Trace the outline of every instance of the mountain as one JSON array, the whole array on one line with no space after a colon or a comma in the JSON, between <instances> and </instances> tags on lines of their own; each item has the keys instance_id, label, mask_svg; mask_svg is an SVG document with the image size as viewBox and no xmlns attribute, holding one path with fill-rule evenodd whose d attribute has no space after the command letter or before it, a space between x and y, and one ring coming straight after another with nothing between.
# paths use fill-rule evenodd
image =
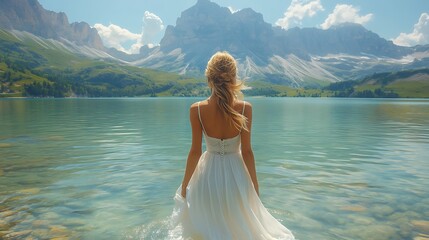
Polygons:
<instances>
[{"instance_id":1,"label":"mountain","mask_svg":"<svg viewBox=\"0 0 429 240\"><path fill-rule=\"evenodd\" d=\"M314 28L296 28L285 30L272 26L265 22L262 15L248 8L232 13L228 8L220 6L208 0L199 0L195 5L184 11L178 19L175 26L168 26L159 47L151 49L142 49L138 60L133 60L131 64L196 76L202 76L208 60L213 53L220 50L228 51L237 58L240 70L239 74L241 78L252 80L262 80L277 84L287 85L296 87L303 86L319 86L334 82L359 79L376 72L393 71L416 68L420 66L429 65L429 52L427 46L413 48L398 46L357 24L347 23L332 27L326 30Z\"/></svg>"},{"instance_id":2,"label":"mountain","mask_svg":"<svg viewBox=\"0 0 429 240\"><path fill-rule=\"evenodd\" d=\"M243 9L232 14L229 9L218 5L207 0L199 0L196 5L183 12L177 20L176 27L168 26L160 44L162 52L167 52L180 48L189 55L200 53L211 53L219 49L227 49L239 57L244 57L248 56L265 60L274 55L282 55L293 54L305 59L312 55L339 54L337 53L357 55L364 53L388 57L399 57L411 52L409 49L395 45L390 41L381 38L376 34L367 30L359 24L347 23L332 27L326 30L314 28L294 28L287 31L279 28L275 28L263 21L263 16L249 8Z\"/></svg>"},{"instance_id":3,"label":"mountain","mask_svg":"<svg viewBox=\"0 0 429 240\"><path fill-rule=\"evenodd\" d=\"M71 42L80 46L87 46L99 50L103 50L104 48L102 41L96 29L92 28L85 22L75 23L70 24L65 13L57 13L45 10L39 3L37 0L0 0L0 28L12 30L26 31L40 37L58 40L65 42Z\"/></svg>"},{"instance_id":4,"label":"mountain","mask_svg":"<svg viewBox=\"0 0 429 240\"><path fill-rule=\"evenodd\" d=\"M397 58L412 52L412 50L405 47L398 46L380 37L376 34L366 29L362 25L351 23L342 23L344 24L337 25L325 30L314 28L306 28L302 29L298 28L294 28L287 31L280 31L279 37L280 39L279 44L283 54L308 55L306 56L312 55L323 56L329 54L343 54L358 55L369 54L382 57L386 57Z\"/></svg>"},{"instance_id":5,"label":"mountain","mask_svg":"<svg viewBox=\"0 0 429 240\"><path fill-rule=\"evenodd\" d=\"M199 0L196 5L183 12L177 20L176 27L168 26L164 36L160 43L162 52L168 52L179 48L186 52L185 62L196 62L207 61L207 55L211 55L214 51L225 49L234 52L239 57L251 56L255 53L269 55L273 53L269 45L273 31L271 25L264 22L261 14L255 12L251 9L244 9L232 15L228 8L221 7L214 3L206 0ZM204 68L205 64L199 67ZM259 57L257 55L252 57Z\"/></svg>"}]
</instances>

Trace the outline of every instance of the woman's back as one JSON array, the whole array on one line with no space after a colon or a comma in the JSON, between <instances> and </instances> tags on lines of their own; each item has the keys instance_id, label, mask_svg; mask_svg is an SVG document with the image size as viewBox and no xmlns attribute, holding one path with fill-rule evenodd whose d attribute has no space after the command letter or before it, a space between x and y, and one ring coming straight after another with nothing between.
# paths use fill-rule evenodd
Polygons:
<instances>
[{"instance_id":1,"label":"woman's back","mask_svg":"<svg viewBox=\"0 0 429 240\"><path fill-rule=\"evenodd\" d=\"M201 120L202 127L204 130L206 135L213 138L222 139L227 139L235 137L240 134L241 130L242 129L238 129L228 121L225 117L222 111L217 104L216 99L210 99L199 102L199 112ZM245 111L245 101L235 101L233 105L234 110L238 112L243 114Z\"/></svg>"}]
</instances>

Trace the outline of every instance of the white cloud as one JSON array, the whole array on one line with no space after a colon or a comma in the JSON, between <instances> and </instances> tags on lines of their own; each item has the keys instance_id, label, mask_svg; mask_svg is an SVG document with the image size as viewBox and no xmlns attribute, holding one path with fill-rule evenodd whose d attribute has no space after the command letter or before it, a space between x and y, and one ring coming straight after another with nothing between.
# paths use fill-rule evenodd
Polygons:
<instances>
[{"instance_id":1,"label":"white cloud","mask_svg":"<svg viewBox=\"0 0 429 240\"><path fill-rule=\"evenodd\" d=\"M97 30L103 42L106 47L112 47L117 49L117 50L132 54L139 53L140 48L145 45L151 48L159 44L154 42L157 34L161 32L164 28L161 18L154 14L148 11L145 11L143 19L143 25L141 33L133 33L130 31L114 24L110 24L109 26L105 26L102 24L95 24L94 26Z\"/></svg>"},{"instance_id":2,"label":"white cloud","mask_svg":"<svg viewBox=\"0 0 429 240\"><path fill-rule=\"evenodd\" d=\"M373 14L369 14L362 16L359 15L359 9L351 5L341 4L337 4L334 10L333 11L321 25L322 29L327 29L331 27L332 26L348 22L361 24L363 25L371 20L373 16Z\"/></svg>"},{"instance_id":3,"label":"white cloud","mask_svg":"<svg viewBox=\"0 0 429 240\"><path fill-rule=\"evenodd\" d=\"M161 32L164 28L163 22L160 17L155 14L148 11L145 11L143 19L143 27L142 40L145 45L150 44L154 44L155 37Z\"/></svg>"},{"instance_id":4,"label":"white cloud","mask_svg":"<svg viewBox=\"0 0 429 240\"><path fill-rule=\"evenodd\" d=\"M414 26L413 32L406 34L408 33L400 33L400 35L395 39L393 41L395 44L403 46L412 46L420 44L422 45L425 44L429 44L429 14L427 13L422 13L419 19L419 20Z\"/></svg>"},{"instance_id":5,"label":"white cloud","mask_svg":"<svg viewBox=\"0 0 429 240\"><path fill-rule=\"evenodd\" d=\"M292 0L291 4L288 8L284 14L283 18L278 19L275 24L278 26L282 27L284 29L288 29L291 25L292 24L300 24L303 19L308 16L308 17L312 17L319 11L324 11L324 9L322 5L320 0L313 0L309 2L305 3L303 3L299 0Z\"/></svg>"},{"instance_id":6,"label":"white cloud","mask_svg":"<svg viewBox=\"0 0 429 240\"><path fill-rule=\"evenodd\" d=\"M103 42L106 47L112 47L124 52L131 53L138 53L138 51L142 45L141 39L143 35L139 34L133 33L126 29L116 25L112 24L108 26L104 26L103 24L95 24L94 26L97 30ZM129 43L132 43L131 47L127 50L124 46Z\"/></svg>"},{"instance_id":7,"label":"white cloud","mask_svg":"<svg viewBox=\"0 0 429 240\"><path fill-rule=\"evenodd\" d=\"M233 7L229 6L228 5L228 9L229 9L231 13L235 13L241 10L239 9L234 9Z\"/></svg>"}]
</instances>

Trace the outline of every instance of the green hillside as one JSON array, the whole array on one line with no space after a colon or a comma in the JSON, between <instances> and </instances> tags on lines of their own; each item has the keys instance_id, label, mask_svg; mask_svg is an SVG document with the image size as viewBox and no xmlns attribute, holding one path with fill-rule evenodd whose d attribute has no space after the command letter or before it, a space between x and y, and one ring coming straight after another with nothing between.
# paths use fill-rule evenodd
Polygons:
<instances>
[{"instance_id":1,"label":"green hillside","mask_svg":"<svg viewBox=\"0 0 429 240\"><path fill-rule=\"evenodd\" d=\"M47 40L41 44L40 39L24 38L19 39L8 31L0 30L0 96L5 97L30 96L47 97L59 97L82 96L94 97L147 96L191 96L202 95L208 91L204 80L193 79L170 73L124 65L114 61L104 60L95 60L85 56L72 53L66 49Z\"/></svg>"},{"instance_id":2,"label":"green hillside","mask_svg":"<svg viewBox=\"0 0 429 240\"><path fill-rule=\"evenodd\" d=\"M332 84L325 88L325 90L332 91L333 96L346 97L389 97L412 98L429 98L429 68L422 68L424 69L407 70L395 72L377 73L367 77L359 81L349 81Z\"/></svg>"},{"instance_id":3,"label":"green hillside","mask_svg":"<svg viewBox=\"0 0 429 240\"><path fill-rule=\"evenodd\" d=\"M429 98L429 68L423 68L425 69L409 70L396 72L375 74L364 79L357 89L362 90L374 88L379 88L387 92L397 93L399 97L410 98L412 97L417 98Z\"/></svg>"},{"instance_id":4,"label":"green hillside","mask_svg":"<svg viewBox=\"0 0 429 240\"><path fill-rule=\"evenodd\" d=\"M264 81L255 81L247 83L248 88L244 91L245 95L256 96L273 96L280 97L284 96L293 97L345 97L368 98L429 98L429 68L422 68L424 69L408 70L394 72L378 73L367 77L359 81L347 81L334 83L322 88L293 88L282 85L271 84Z\"/></svg>"}]
</instances>

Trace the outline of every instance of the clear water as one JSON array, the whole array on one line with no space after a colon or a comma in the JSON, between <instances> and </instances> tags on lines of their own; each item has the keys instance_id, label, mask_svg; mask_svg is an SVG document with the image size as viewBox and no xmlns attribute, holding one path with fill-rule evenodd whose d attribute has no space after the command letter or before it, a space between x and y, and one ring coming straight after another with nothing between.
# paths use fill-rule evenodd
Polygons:
<instances>
[{"instance_id":1,"label":"clear water","mask_svg":"<svg viewBox=\"0 0 429 240\"><path fill-rule=\"evenodd\" d=\"M0 99L0 239L8 237L42 239L58 237L77 239L166 239L167 221L173 207L173 196L182 178L191 137L188 116L188 107L196 98L124 98L120 99ZM277 98L248 98L254 107L253 146L256 159L262 201L272 214L296 234L297 239L429 239L429 100L339 99Z\"/></svg>"}]
</instances>

